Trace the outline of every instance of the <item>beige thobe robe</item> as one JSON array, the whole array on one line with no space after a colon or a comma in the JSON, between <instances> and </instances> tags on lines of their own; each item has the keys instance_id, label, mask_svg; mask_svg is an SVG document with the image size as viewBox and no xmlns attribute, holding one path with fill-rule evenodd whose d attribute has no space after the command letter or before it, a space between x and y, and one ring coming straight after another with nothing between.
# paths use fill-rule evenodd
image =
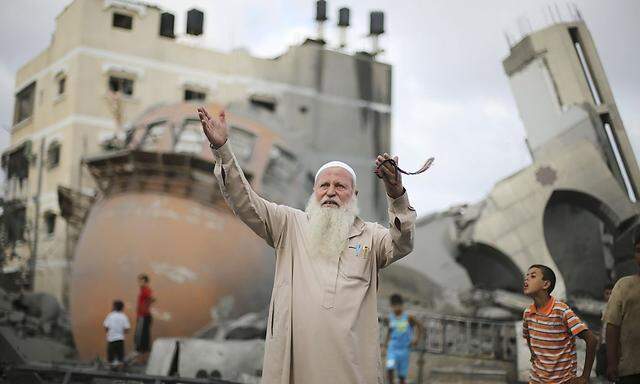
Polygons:
<instances>
[{"instance_id":1,"label":"beige thobe robe","mask_svg":"<svg viewBox=\"0 0 640 384\"><path fill-rule=\"evenodd\" d=\"M348 246L339 257L331 260L314 257L315 250L310 248L307 233L309 218L305 212L265 200L254 192L245 178L228 142L214 152L215 162L214 172L226 201L240 219L276 250L276 267L269 312L263 371L262 383L329 384L349 384L382 383L377 306L378 270L412 252L416 212L409 204L406 192L400 197L388 200L390 228L356 219L349 235Z\"/></svg>"}]
</instances>

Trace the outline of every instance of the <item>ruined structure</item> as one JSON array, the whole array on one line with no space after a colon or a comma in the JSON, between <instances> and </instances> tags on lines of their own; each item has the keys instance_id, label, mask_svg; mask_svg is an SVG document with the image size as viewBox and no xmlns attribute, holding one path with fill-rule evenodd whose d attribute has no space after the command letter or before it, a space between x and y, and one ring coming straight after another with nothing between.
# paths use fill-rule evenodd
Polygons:
<instances>
[{"instance_id":1,"label":"ruined structure","mask_svg":"<svg viewBox=\"0 0 640 384\"><path fill-rule=\"evenodd\" d=\"M222 203L211 172L211 155L196 120L195 107L204 104L230 110L234 146L255 188L274 201L303 208L311 190L315 170L325 161L337 159L350 163L359 174L360 206L364 217L375 221L386 217L386 204L383 188L370 171L375 154L390 150L391 66L376 60L374 52L347 53L329 49L320 36L291 47L274 59L259 59L242 50L220 52L205 48L200 40L206 15L195 9L189 11L186 34L174 30L174 15L154 6L131 0L75 0L59 14L50 46L20 69L16 77L16 106L10 146L1 157L7 177L3 215L5 225L3 273L0 280L7 286L21 284L56 297L71 314L77 346L83 359L103 353L100 332L95 332L114 299L121 298L132 312L136 296L135 275L148 272L158 297L154 336L190 335L210 320L210 310L221 296L234 295L238 312L256 309L247 297L267 302L271 260L264 246L235 219ZM384 31L381 12L371 19L375 37ZM318 2L318 21L326 20L326 3ZM349 25L348 13L342 12L341 26ZM259 289L260 296L248 293Z\"/></svg>"},{"instance_id":2,"label":"ruined structure","mask_svg":"<svg viewBox=\"0 0 640 384\"><path fill-rule=\"evenodd\" d=\"M497 183L487 198L477 204L454 207L447 212L432 215L419 224L415 237L432 239L428 247L418 240L416 253L432 251L446 269L418 265L420 257L409 258L405 263L441 280L453 279L456 289L464 290L471 287L500 292L497 297L508 297L508 292L520 293L524 274L530 265L539 263L551 266L559 277L553 294L571 301L577 309L594 320L599 316L601 295L606 284L635 271L630 240L632 229L638 226L640 179L640 171L591 36L584 22L579 20L557 24L530 34L511 47L510 54L503 62L527 135L527 142L533 161L531 165ZM515 317L522 312L520 300L499 300L496 305L512 309ZM460 268L450 268L451 259L457 260L465 269L470 279L460 278Z\"/></svg>"}]
</instances>

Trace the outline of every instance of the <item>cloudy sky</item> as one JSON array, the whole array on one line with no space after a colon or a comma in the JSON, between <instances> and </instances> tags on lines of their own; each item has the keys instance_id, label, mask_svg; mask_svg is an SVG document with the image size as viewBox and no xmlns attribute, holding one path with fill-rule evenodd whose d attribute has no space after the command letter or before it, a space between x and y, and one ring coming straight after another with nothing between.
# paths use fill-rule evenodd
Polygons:
<instances>
[{"instance_id":1,"label":"cloudy sky","mask_svg":"<svg viewBox=\"0 0 640 384\"><path fill-rule=\"evenodd\" d=\"M393 64L393 150L407 168L417 168L426 157L436 156L436 164L429 174L404 178L419 213L427 213L463 202L474 202L487 195L495 182L529 164L531 160L524 143L524 131L501 64L508 52L505 31L515 40L530 24L534 29L549 24L549 7L568 20L570 6L564 1L517 0L432 0L428 1L352 0L328 0L330 18L327 33L331 45L337 43L335 25L338 7L347 6L352 9L352 28L348 31L351 50L370 48L366 38L369 10L385 10L386 33L380 43L386 51L380 59ZM257 56L272 57L315 33L313 0L208 0L148 0L176 13L177 31L183 31L185 9L195 6L205 11L205 45L220 50L244 47ZM637 41L640 37L640 0L577 0L571 3L579 8L594 38L622 117L636 153L640 154L640 57ZM14 74L18 68L48 45L55 25L55 17L71 0L8 0L2 2L0 18L0 149L9 144L8 131L13 111Z\"/></svg>"}]
</instances>

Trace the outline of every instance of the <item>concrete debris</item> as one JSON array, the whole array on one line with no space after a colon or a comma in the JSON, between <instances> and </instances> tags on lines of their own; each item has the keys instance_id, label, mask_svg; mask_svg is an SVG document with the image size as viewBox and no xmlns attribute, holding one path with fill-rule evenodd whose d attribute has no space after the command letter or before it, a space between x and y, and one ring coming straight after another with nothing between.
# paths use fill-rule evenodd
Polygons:
<instances>
[{"instance_id":1,"label":"concrete debris","mask_svg":"<svg viewBox=\"0 0 640 384\"><path fill-rule=\"evenodd\" d=\"M232 306L232 299L222 300L221 308L216 308L212 311L220 321L217 325L215 319L209 326L199 330L195 338L164 338L156 339L153 345L149 362L146 373L152 375L170 375L177 374L181 377L198 378L217 378L244 383L259 383L260 380L267 324L267 311L256 313L248 313L236 319L225 320L228 307Z\"/></svg>"},{"instance_id":2,"label":"concrete debris","mask_svg":"<svg viewBox=\"0 0 640 384\"><path fill-rule=\"evenodd\" d=\"M64 360L75 357L75 351L68 321L58 302L53 296L42 293L6 293L0 289L0 321L1 337L26 360L34 360L51 362ZM0 361L4 353L8 351L0 351Z\"/></svg>"}]
</instances>

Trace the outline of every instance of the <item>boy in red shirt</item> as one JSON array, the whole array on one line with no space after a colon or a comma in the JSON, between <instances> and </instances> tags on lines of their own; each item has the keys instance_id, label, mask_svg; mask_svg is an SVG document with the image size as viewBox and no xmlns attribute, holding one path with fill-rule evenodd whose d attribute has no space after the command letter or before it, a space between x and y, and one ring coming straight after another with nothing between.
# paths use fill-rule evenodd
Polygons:
<instances>
[{"instance_id":1,"label":"boy in red shirt","mask_svg":"<svg viewBox=\"0 0 640 384\"><path fill-rule=\"evenodd\" d=\"M140 274L138 277L138 283L140 287L137 304L137 320L135 338L135 349L140 355L137 362L146 363L151 348L151 339L150 330L152 321L151 310L150 308L155 299L149 286L149 277L145 274Z\"/></svg>"}]
</instances>

